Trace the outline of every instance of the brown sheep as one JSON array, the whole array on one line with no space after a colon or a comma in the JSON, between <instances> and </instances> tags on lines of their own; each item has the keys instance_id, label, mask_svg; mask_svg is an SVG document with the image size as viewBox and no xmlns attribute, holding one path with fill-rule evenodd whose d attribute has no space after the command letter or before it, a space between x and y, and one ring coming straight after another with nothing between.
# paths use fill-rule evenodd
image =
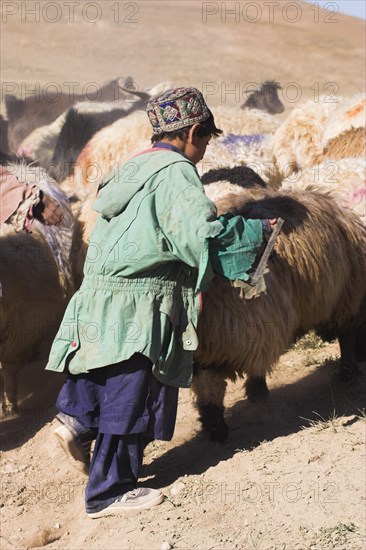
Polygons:
<instances>
[{"instance_id":1,"label":"brown sheep","mask_svg":"<svg viewBox=\"0 0 366 550\"><path fill-rule=\"evenodd\" d=\"M258 390L266 393L265 376L269 374L281 356L296 339L312 329L317 329L339 339L341 347L342 363L345 372L357 369L351 347L354 332L365 323L366 267L366 231L356 215L339 207L330 196L311 191L278 193L265 190L247 191L243 189L241 193L227 194L216 201L220 213L235 207L240 214L248 218L267 218L282 217L285 222L275 248L275 256L270 261L270 268L265 277L267 291L256 298L248 300L241 298L239 290L228 281L217 276L203 300L203 308L198 327L200 346L195 354L196 374L192 384L202 425L210 434L212 440L224 440L229 432L223 416L226 379L248 376L246 387L248 395Z\"/></svg>"},{"instance_id":2,"label":"brown sheep","mask_svg":"<svg viewBox=\"0 0 366 550\"><path fill-rule=\"evenodd\" d=\"M46 335L52 337L56 333L67 303L74 289L71 277L69 257L73 225L73 218L66 196L43 170L16 163L6 163L6 168L20 179L32 185L36 184L43 191L54 198L61 206L64 217L60 226L46 226L37 220L33 221L31 233L27 233L19 228L17 212L5 223L0 226L0 281L1 285L0 306L1 319L0 324L0 352L1 372L3 379L3 397L2 406L4 414L17 413L17 374L20 368L30 360L37 346Z\"/></svg>"}]
</instances>

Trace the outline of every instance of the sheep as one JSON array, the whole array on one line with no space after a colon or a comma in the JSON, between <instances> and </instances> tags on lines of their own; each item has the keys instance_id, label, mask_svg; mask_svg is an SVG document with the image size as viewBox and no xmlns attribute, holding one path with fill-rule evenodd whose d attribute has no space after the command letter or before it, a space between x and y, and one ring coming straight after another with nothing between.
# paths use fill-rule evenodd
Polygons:
<instances>
[{"instance_id":1,"label":"sheep","mask_svg":"<svg viewBox=\"0 0 366 550\"><path fill-rule=\"evenodd\" d=\"M5 96L5 103L8 121L8 133L9 151L15 155L20 145L24 140L35 128L50 124L58 117L73 105L78 102L87 101L105 101L109 102L121 100L126 97L126 92L128 93L135 90L135 85L131 77L118 77L105 85L86 95L81 94L77 94L70 90L68 93L61 93L57 92L54 94L49 93L45 96L38 93L32 96L28 96L23 100L9 94Z\"/></svg>"},{"instance_id":2,"label":"sheep","mask_svg":"<svg viewBox=\"0 0 366 550\"><path fill-rule=\"evenodd\" d=\"M73 174L60 183L61 187L69 194L76 194L82 201L89 191L90 187L96 188L103 178L119 164L127 160L131 156L143 149L151 147L150 139L152 134L151 126L145 113L137 111L118 121L100 131L89 141L80 154L76 162ZM245 111L230 107L217 107L212 109L215 119L216 125L231 133L244 135L273 133L280 123L278 119L266 113L259 111Z\"/></svg>"},{"instance_id":3,"label":"sheep","mask_svg":"<svg viewBox=\"0 0 366 550\"><path fill-rule=\"evenodd\" d=\"M82 103L73 107L67 112L65 122L58 137L54 152L52 159L52 168L50 173L58 182L63 180L72 174L74 167L76 161L83 148L87 143L99 130L112 124L117 120L130 114L139 109L145 108L148 101L165 91L171 86L171 82L163 82L148 91L132 91L127 99L122 102L116 102L108 104L97 103L93 104Z\"/></svg>"},{"instance_id":4,"label":"sheep","mask_svg":"<svg viewBox=\"0 0 366 550\"><path fill-rule=\"evenodd\" d=\"M243 299L239 288L234 287L229 281L217 276L203 299L203 306L197 329L200 344L194 356L196 365L192 388L196 396L196 402L203 428L209 432L212 440L223 441L229 432L223 416L226 379L234 380L247 375L246 391L249 398L255 398L257 391L262 398L268 392L264 377L270 373L281 356L296 339L314 328L340 339L343 372L353 374L357 368L351 344L355 331L366 322L366 283L365 279L366 259L366 229L355 214L338 206L331 196L313 191L289 191L277 192L258 188L248 190L242 189L215 199L219 214L235 207L238 213L248 218L272 218L281 216L285 222L275 247L275 257L270 260L269 271L265 276L267 290L256 298ZM210 186L215 191L215 183Z\"/></svg>"},{"instance_id":5,"label":"sheep","mask_svg":"<svg viewBox=\"0 0 366 550\"><path fill-rule=\"evenodd\" d=\"M32 233L18 230L14 214L0 229L0 272L1 294L0 300L1 320L1 332L0 353L1 371L4 383L2 407L4 414L12 414L17 412L17 373L31 357L35 348L46 335L56 333L67 303L74 290L69 257L71 246L74 219L70 209L66 195L59 189L57 185L42 169L25 165L18 162L6 162L7 169L19 179L32 185L36 184L41 190L50 195L61 205L64 217L60 226L47 226L35 219L32 225Z\"/></svg>"},{"instance_id":6,"label":"sheep","mask_svg":"<svg viewBox=\"0 0 366 550\"><path fill-rule=\"evenodd\" d=\"M273 133L278 129L281 124L281 120L279 118L257 109L249 110L244 110L239 108L222 105L220 106L212 107L211 111L214 117L216 126L224 130L225 134L246 135L268 134Z\"/></svg>"},{"instance_id":7,"label":"sheep","mask_svg":"<svg viewBox=\"0 0 366 550\"><path fill-rule=\"evenodd\" d=\"M201 176L208 170L222 167L231 168L240 165L248 166L254 169L272 186L276 186L278 174L274 166L271 149L273 134L282 123L279 119L265 112L257 110L243 110L225 106L212 108L216 126L224 130L224 135L211 141L204 158L197 166L198 171Z\"/></svg>"},{"instance_id":8,"label":"sheep","mask_svg":"<svg viewBox=\"0 0 366 550\"><path fill-rule=\"evenodd\" d=\"M94 210L92 206L96 198L97 189L93 185L76 213L76 218L75 229L73 234L73 238L70 259L72 268L73 278L76 288L80 287L83 277L83 271L89 240L91 234L99 214Z\"/></svg>"},{"instance_id":9,"label":"sheep","mask_svg":"<svg viewBox=\"0 0 366 550\"><path fill-rule=\"evenodd\" d=\"M326 147L331 140L340 134L352 128L365 128L366 121L365 116L366 98L363 92L341 100L336 108L331 112L324 130L323 139L323 147Z\"/></svg>"},{"instance_id":10,"label":"sheep","mask_svg":"<svg viewBox=\"0 0 366 550\"><path fill-rule=\"evenodd\" d=\"M241 109L259 109L272 114L282 113L284 110L284 106L278 97L278 90L282 88L278 82L274 81L265 81L259 88L259 89L252 92L241 107Z\"/></svg>"},{"instance_id":11,"label":"sheep","mask_svg":"<svg viewBox=\"0 0 366 550\"><path fill-rule=\"evenodd\" d=\"M336 103L329 103L323 97L318 103L310 100L296 107L276 131L273 137L271 151L282 177L286 177L295 171L309 167L316 163L318 156L322 154L324 146L323 138L324 130L330 115L337 105Z\"/></svg>"},{"instance_id":12,"label":"sheep","mask_svg":"<svg viewBox=\"0 0 366 550\"><path fill-rule=\"evenodd\" d=\"M73 174L60 183L61 188L68 194L76 194L82 201L91 189L95 194L98 186L104 177L121 163L128 160L132 155L145 148L150 148L151 126L145 112L137 111L101 130L88 142L81 152L76 162Z\"/></svg>"},{"instance_id":13,"label":"sheep","mask_svg":"<svg viewBox=\"0 0 366 550\"><path fill-rule=\"evenodd\" d=\"M37 160L48 172L58 182L69 176L73 171L75 162L82 149L95 133L119 119L126 116L130 113L145 106L146 102L157 94L161 93L171 86L171 82L163 82L145 91L125 90L128 94L122 101L104 102L79 102L72 106L51 124L37 129L27 136L18 149L18 155L24 156L30 160Z\"/></svg>"},{"instance_id":14,"label":"sheep","mask_svg":"<svg viewBox=\"0 0 366 550\"><path fill-rule=\"evenodd\" d=\"M35 128L22 142L18 148L17 153L18 157L23 157L30 161L37 161L43 168L47 168L52 163L52 158L59 134L65 122L67 110L58 117L51 124Z\"/></svg>"},{"instance_id":15,"label":"sheep","mask_svg":"<svg viewBox=\"0 0 366 550\"><path fill-rule=\"evenodd\" d=\"M320 98L320 102L308 101L294 109L273 136L272 152L283 178L289 176L292 172L307 168L320 163L327 158L336 158L356 156L361 156L365 147L365 136L359 128L365 128L365 107L366 101L364 93L346 98L340 98L335 101L328 102L326 97Z\"/></svg>"},{"instance_id":16,"label":"sheep","mask_svg":"<svg viewBox=\"0 0 366 550\"><path fill-rule=\"evenodd\" d=\"M333 159L309 168L298 175L294 175L290 176L283 181L281 186L281 190L305 190L309 188L315 189L320 192L325 192L332 195L338 205L344 208L351 209L358 214L362 221L366 224L366 183L365 179L366 171L366 162L364 158L346 158L342 159Z\"/></svg>"},{"instance_id":17,"label":"sheep","mask_svg":"<svg viewBox=\"0 0 366 550\"><path fill-rule=\"evenodd\" d=\"M217 138L211 141L205 155L204 159L197 166L201 179L208 170L224 168L234 168L240 166L245 166L253 169L272 187L277 187L280 182L278 173L271 154L272 134L240 135L229 134L226 136Z\"/></svg>"}]
</instances>

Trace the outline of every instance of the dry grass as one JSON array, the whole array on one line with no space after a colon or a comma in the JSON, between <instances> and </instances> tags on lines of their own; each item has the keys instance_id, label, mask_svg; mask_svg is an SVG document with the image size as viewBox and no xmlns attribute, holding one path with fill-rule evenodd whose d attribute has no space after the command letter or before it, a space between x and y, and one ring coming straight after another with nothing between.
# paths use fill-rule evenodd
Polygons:
<instances>
[{"instance_id":1,"label":"dry grass","mask_svg":"<svg viewBox=\"0 0 366 550\"><path fill-rule=\"evenodd\" d=\"M314 331L310 331L310 332L300 339L290 348L296 351L301 351L309 349L318 349L324 346L324 342Z\"/></svg>"}]
</instances>

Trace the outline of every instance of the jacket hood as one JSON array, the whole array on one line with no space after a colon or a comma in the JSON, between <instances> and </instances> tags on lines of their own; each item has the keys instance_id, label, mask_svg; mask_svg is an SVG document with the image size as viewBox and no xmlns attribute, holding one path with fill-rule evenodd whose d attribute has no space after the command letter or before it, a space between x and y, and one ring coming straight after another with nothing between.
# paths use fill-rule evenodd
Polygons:
<instances>
[{"instance_id":1,"label":"jacket hood","mask_svg":"<svg viewBox=\"0 0 366 550\"><path fill-rule=\"evenodd\" d=\"M94 209L101 214L103 218L110 219L117 216L123 212L131 200L144 186L147 181L153 176L166 167L178 162L186 162L194 166L194 164L182 155L171 151L164 151L152 149L136 156L131 159L105 178L98 188L98 196L93 205Z\"/></svg>"}]
</instances>

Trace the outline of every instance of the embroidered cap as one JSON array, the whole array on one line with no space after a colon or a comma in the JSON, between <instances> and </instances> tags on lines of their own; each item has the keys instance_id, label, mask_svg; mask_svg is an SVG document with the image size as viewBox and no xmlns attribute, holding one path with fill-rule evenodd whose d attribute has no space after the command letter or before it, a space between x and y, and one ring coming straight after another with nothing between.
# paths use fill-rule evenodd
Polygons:
<instances>
[{"instance_id":1,"label":"embroidered cap","mask_svg":"<svg viewBox=\"0 0 366 550\"><path fill-rule=\"evenodd\" d=\"M171 132L206 120L210 117L210 112L200 91L193 87L182 87L167 91L162 95L148 102L146 110L153 128L153 133L158 134L164 132Z\"/></svg>"}]
</instances>

